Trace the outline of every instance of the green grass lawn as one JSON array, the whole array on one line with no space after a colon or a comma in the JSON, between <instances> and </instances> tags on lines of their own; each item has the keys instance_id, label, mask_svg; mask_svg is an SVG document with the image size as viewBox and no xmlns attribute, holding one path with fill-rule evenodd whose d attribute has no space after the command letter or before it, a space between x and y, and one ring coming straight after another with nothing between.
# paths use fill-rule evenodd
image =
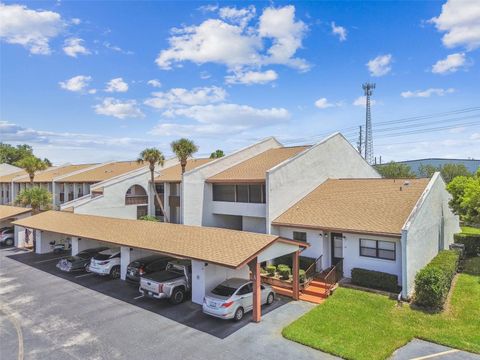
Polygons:
<instances>
[{"instance_id":1,"label":"green grass lawn","mask_svg":"<svg viewBox=\"0 0 480 360\"><path fill-rule=\"evenodd\" d=\"M349 359L384 359L389 357L393 351L415 338L419 338L472 352L480 353L480 277L466 274L459 274L449 304L444 312L436 314L429 314L412 308L406 304L400 307L396 306L396 301L381 295L345 288L338 288L328 300L283 329L282 335L286 338L323 351Z\"/></svg>"},{"instance_id":2,"label":"green grass lawn","mask_svg":"<svg viewBox=\"0 0 480 360\"><path fill-rule=\"evenodd\" d=\"M480 234L480 228L471 227L467 226L463 226L462 228L461 226L462 233L467 234Z\"/></svg>"}]
</instances>

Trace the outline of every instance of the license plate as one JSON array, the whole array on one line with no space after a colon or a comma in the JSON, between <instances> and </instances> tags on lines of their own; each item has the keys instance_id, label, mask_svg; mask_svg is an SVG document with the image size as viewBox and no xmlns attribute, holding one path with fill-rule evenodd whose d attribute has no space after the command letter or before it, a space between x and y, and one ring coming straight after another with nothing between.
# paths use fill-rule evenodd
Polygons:
<instances>
[{"instance_id":1,"label":"license plate","mask_svg":"<svg viewBox=\"0 0 480 360\"><path fill-rule=\"evenodd\" d=\"M208 306L212 308L216 308L217 307L216 303L212 302L208 302Z\"/></svg>"}]
</instances>

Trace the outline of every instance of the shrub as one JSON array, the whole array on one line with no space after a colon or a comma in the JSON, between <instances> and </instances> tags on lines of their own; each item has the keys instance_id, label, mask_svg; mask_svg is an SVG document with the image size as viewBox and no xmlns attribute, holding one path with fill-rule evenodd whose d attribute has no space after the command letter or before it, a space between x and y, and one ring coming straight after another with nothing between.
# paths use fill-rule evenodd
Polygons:
<instances>
[{"instance_id":1,"label":"shrub","mask_svg":"<svg viewBox=\"0 0 480 360\"><path fill-rule=\"evenodd\" d=\"M440 252L433 260L417 273L415 280L415 295L414 299L416 304L425 307L437 310L442 309L450 289L453 278L455 275L458 267L459 257L459 253L454 250L446 250Z\"/></svg>"},{"instance_id":2,"label":"shrub","mask_svg":"<svg viewBox=\"0 0 480 360\"><path fill-rule=\"evenodd\" d=\"M361 286L392 292L396 293L398 290L398 277L395 275L383 272L375 271L359 268L355 268L351 270L351 275L352 283Z\"/></svg>"},{"instance_id":3,"label":"shrub","mask_svg":"<svg viewBox=\"0 0 480 360\"><path fill-rule=\"evenodd\" d=\"M289 266L285 264L280 264L278 265L277 266L277 271L281 271L283 269L290 269L290 266Z\"/></svg>"},{"instance_id":4,"label":"shrub","mask_svg":"<svg viewBox=\"0 0 480 360\"><path fill-rule=\"evenodd\" d=\"M465 246L465 255L469 257L473 257L480 253L480 234L471 234L459 233L454 235L454 242L457 243L464 244Z\"/></svg>"},{"instance_id":5,"label":"shrub","mask_svg":"<svg viewBox=\"0 0 480 360\"><path fill-rule=\"evenodd\" d=\"M277 269L280 275L281 279L286 280L288 280L290 276L291 272L291 271L290 267L286 266L282 267L278 266Z\"/></svg>"},{"instance_id":6,"label":"shrub","mask_svg":"<svg viewBox=\"0 0 480 360\"><path fill-rule=\"evenodd\" d=\"M266 272L267 272L269 276L274 276L276 271L276 267L273 265L269 265L267 266L266 267Z\"/></svg>"},{"instance_id":7,"label":"shrub","mask_svg":"<svg viewBox=\"0 0 480 360\"><path fill-rule=\"evenodd\" d=\"M306 274L305 270L300 269L299 272L299 282L304 283L306 279Z\"/></svg>"}]
</instances>

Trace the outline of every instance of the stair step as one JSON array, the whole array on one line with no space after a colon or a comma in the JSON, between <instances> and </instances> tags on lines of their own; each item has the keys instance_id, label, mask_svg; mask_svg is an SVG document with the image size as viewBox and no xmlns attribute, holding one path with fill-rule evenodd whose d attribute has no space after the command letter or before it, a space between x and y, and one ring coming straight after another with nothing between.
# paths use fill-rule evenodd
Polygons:
<instances>
[{"instance_id":1,"label":"stair step","mask_svg":"<svg viewBox=\"0 0 480 360\"><path fill-rule=\"evenodd\" d=\"M326 290L327 289L316 287L310 286L308 287L302 291L302 293L314 296L316 296L324 298L328 297Z\"/></svg>"},{"instance_id":2,"label":"stair step","mask_svg":"<svg viewBox=\"0 0 480 360\"><path fill-rule=\"evenodd\" d=\"M323 303L325 299L319 297L306 294L303 293L299 295L300 300L301 300L317 304L319 304Z\"/></svg>"},{"instance_id":3,"label":"stair step","mask_svg":"<svg viewBox=\"0 0 480 360\"><path fill-rule=\"evenodd\" d=\"M318 287L327 288L328 286L329 285L324 282L320 280L312 280L309 284L309 286L314 286Z\"/></svg>"}]
</instances>

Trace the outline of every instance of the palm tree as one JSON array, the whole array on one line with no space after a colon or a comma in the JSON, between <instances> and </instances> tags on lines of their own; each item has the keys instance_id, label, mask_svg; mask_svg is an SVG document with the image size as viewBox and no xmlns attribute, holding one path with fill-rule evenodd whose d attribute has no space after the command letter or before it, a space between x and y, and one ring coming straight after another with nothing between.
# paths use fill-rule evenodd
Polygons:
<instances>
[{"instance_id":1,"label":"palm tree","mask_svg":"<svg viewBox=\"0 0 480 360\"><path fill-rule=\"evenodd\" d=\"M47 163L46 163L40 159L32 155L25 157L15 163L15 165L24 169L28 174L30 179L30 183L33 188L34 177L37 171L41 171L47 169L48 167Z\"/></svg>"},{"instance_id":2,"label":"palm tree","mask_svg":"<svg viewBox=\"0 0 480 360\"><path fill-rule=\"evenodd\" d=\"M156 190L155 182L154 177L155 166L157 165L163 166L165 160L164 156L160 150L156 148L146 148L141 152L139 157L137 161L138 163L142 163L146 162L149 163L149 166L151 178L151 185L157 201L164 216L164 221L169 223L168 217L164 210L162 202Z\"/></svg>"},{"instance_id":3,"label":"palm tree","mask_svg":"<svg viewBox=\"0 0 480 360\"><path fill-rule=\"evenodd\" d=\"M193 141L185 138L182 138L178 140L171 143L172 150L176 155L180 162L182 170L182 174L186 173L185 172L188 158L192 157L193 154L198 151L198 148Z\"/></svg>"},{"instance_id":4,"label":"palm tree","mask_svg":"<svg viewBox=\"0 0 480 360\"><path fill-rule=\"evenodd\" d=\"M218 149L216 151L211 153L210 158L213 159L217 159L225 156L224 152L222 151L224 150Z\"/></svg>"},{"instance_id":5,"label":"palm tree","mask_svg":"<svg viewBox=\"0 0 480 360\"><path fill-rule=\"evenodd\" d=\"M32 208L32 214L34 215L39 213L43 209L48 209L52 201L52 197L51 193L47 190L43 188L39 187L33 187L31 188L22 190L18 195L16 199L16 203L26 207L29 206ZM33 231L33 249L36 249L36 233L37 232Z\"/></svg>"}]
</instances>

